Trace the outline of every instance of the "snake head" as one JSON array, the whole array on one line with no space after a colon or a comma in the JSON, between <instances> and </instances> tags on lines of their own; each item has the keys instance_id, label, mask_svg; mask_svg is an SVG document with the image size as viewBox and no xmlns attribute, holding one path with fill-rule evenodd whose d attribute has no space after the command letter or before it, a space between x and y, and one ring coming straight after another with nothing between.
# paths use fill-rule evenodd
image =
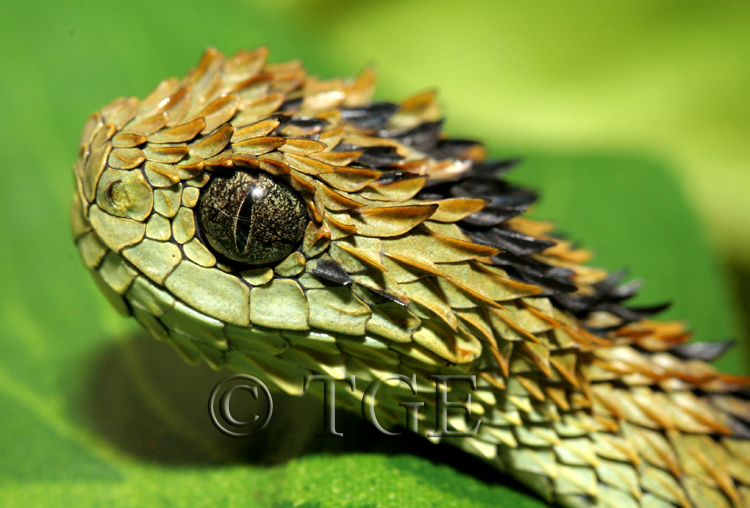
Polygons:
<instances>
[{"instance_id":1,"label":"snake head","mask_svg":"<svg viewBox=\"0 0 750 508\"><path fill-rule=\"evenodd\" d=\"M75 171L77 188L72 211L73 235L84 262L107 297L121 313L133 316L156 337L169 341L191 363L204 359L213 367L258 372L288 391L299 391L300 372L321 371L339 375L354 364L412 365L432 369L473 368L481 364L493 376L507 375L512 343L530 344L523 353L549 371L549 363L533 333L550 329L549 321L563 318L560 310L528 298L546 291L571 291L573 271L563 268L570 259L532 257L555 244L545 234L548 226L516 217L534 200L533 195L503 183L497 178L510 164L483 162L484 148L477 142L445 139L433 92L423 93L398 104L370 102L375 74L368 68L357 79L322 81L307 75L298 63L267 64L267 49L261 48L228 58L211 49L183 80L165 79L146 99L121 98L92 115L84 127ZM591 281L597 273L578 268Z\"/></svg>"}]
</instances>

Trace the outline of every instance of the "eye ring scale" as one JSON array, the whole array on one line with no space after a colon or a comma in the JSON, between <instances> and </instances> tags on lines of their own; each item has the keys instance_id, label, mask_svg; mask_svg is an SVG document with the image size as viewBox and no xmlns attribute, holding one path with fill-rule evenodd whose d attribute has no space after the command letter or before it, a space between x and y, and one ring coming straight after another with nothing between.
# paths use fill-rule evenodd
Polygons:
<instances>
[{"instance_id":1,"label":"eye ring scale","mask_svg":"<svg viewBox=\"0 0 750 508\"><path fill-rule=\"evenodd\" d=\"M212 249L227 259L251 265L262 265L282 260L297 248L302 239L309 220L302 199L289 185L262 172L254 171L236 171L226 174L215 174L201 193L199 204L199 225L204 238Z\"/></svg>"}]
</instances>

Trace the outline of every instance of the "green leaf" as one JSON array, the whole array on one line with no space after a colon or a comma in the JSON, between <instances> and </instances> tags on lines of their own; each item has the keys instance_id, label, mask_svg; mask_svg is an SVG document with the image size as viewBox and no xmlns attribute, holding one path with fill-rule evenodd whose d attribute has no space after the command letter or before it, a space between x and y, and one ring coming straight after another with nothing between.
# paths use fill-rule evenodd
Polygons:
<instances>
[{"instance_id":1,"label":"green leaf","mask_svg":"<svg viewBox=\"0 0 750 508\"><path fill-rule=\"evenodd\" d=\"M187 367L167 345L156 341L110 310L82 266L68 234L68 212L72 190L71 167L85 116L119 95L145 95L162 77L184 74L209 43L227 51L269 42L275 61L303 56L309 68L326 75L354 73L372 54L343 55L338 37L349 31L344 3L335 3L339 16L326 24L330 32L310 24L309 12L328 4L312 2L300 15L296 2L232 3L219 8L188 1L68 4L29 1L15 6L0 21L5 51L0 85L0 111L4 165L0 195L0 213L4 220L0 235L0 409L0 505L36 507L104 506L277 507L536 507L545 505L476 459L445 446L436 447L416 438L384 438L355 418L342 416L337 426L346 436L338 441L316 438L321 410L314 401L279 396L277 414L266 432L243 442L225 437L212 427L205 409L209 391L226 373ZM536 217L555 219L560 229L598 252L595 264L613 269L626 266L647 281L639 303L676 300L668 318L688 318L701 339L719 339L737 332L727 288L676 182L665 166L636 157L607 154L562 155L539 147L513 177L544 192ZM744 356L734 355L722 360L721 367L741 373ZM398 98L412 92L391 83L384 88ZM473 120L452 109L452 116L466 126ZM379 18L368 18L357 33L364 33ZM498 154L524 155L506 148L494 150ZM340 33L333 30L336 18L343 24ZM486 131L470 133L492 140ZM387 8L375 13L388 20Z\"/></svg>"}]
</instances>

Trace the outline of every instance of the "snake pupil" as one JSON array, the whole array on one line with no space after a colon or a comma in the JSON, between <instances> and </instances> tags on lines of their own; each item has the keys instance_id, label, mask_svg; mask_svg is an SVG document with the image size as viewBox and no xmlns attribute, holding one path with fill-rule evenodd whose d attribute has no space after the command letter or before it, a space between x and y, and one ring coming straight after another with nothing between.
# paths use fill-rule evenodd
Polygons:
<instances>
[{"instance_id":1,"label":"snake pupil","mask_svg":"<svg viewBox=\"0 0 750 508\"><path fill-rule=\"evenodd\" d=\"M202 233L210 247L228 259L254 265L265 264L283 259L295 249L301 241L309 219L302 201L298 194L286 184L260 172L248 172L238 171L227 175L215 175L201 194L199 205L199 221Z\"/></svg>"}]
</instances>

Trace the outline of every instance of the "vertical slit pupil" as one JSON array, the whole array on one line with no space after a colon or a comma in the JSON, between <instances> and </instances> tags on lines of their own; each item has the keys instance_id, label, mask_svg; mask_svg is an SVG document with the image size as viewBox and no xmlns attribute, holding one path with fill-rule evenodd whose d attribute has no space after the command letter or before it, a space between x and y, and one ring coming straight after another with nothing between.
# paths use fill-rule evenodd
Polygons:
<instances>
[{"instance_id":1,"label":"vertical slit pupil","mask_svg":"<svg viewBox=\"0 0 750 508\"><path fill-rule=\"evenodd\" d=\"M253 190L249 185L243 204L242 202L237 218L235 230L235 239L237 247L240 252L247 252L252 234L251 236L253 222L252 217L254 201Z\"/></svg>"}]
</instances>

